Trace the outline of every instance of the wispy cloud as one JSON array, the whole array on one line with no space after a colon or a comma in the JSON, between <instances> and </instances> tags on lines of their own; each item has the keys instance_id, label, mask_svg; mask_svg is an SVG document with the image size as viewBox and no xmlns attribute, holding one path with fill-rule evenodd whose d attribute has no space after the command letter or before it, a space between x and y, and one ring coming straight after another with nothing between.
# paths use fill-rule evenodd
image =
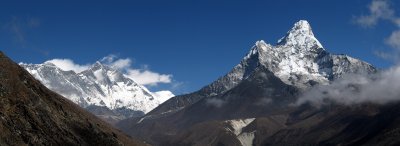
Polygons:
<instances>
[{"instance_id":1,"label":"wispy cloud","mask_svg":"<svg viewBox=\"0 0 400 146\"><path fill-rule=\"evenodd\" d=\"M207 99L206 102L208 105L213 106L219 108L223 106L226 102L226 101L221 99L215 98L209 98L211 99Z\"/></svg>"},{"instance_id":2,"label":"wispy cloud","mask_svg":"<svg viewBox=\"0 0 400 146\"><path fill-rule=\"evenodd\" d=\"M171 91L175 91L184 83L173 80L173 75L169 74L164 74L160 73L150 70L148 66L144 64L144 67L140 68L134 68L132 64L133 64L133 59L129 58L119 58L117 55L111 54L99 60L98 61L105 65L112 67L122 73L127 77L132 79L137 83L145 86L155 88L156 91L162 89L162 91L156 92L155 91L155 95L160 96L162 95L174 96ZM56 58L43 62L46 63L51 63L53 64L62 70L67 71L74 71L75 73L79 73L88 69L96 63L84 63L86 64L77 63L74 60L66 58ZM95 74L96 78L104 78L102 74ZM157 86L160 84L165 84L161 86ZM167 88L167 90L163 89ZM162 97L168 97L164 96Z\"/></svg>"},{"instance_id":3,"label":"wispy cloud","mask_svg":"<svg viewBox=\"0 0 400 146\"><path fill-rule=\"evenodd\" d=\"M37 18L29 17L31 18L27 18L26 23L28 27L32 28L36 28L40 26L41 25L41 21Z\"/></svg>"},{"instance_id":4,"label":"wispy cloud","mask_svg":"<svg viewBox=\"0 0 400 146\"><path fill-rule=\"evenodd\" d=\"M103 58L99 61L110 66L120 71L126 75L128 77L132 79L136 82L142 85L149 86L156 86L161 83L163 83L167 84L172 83L173 80L173 75L169 74L164 74L156 72L150 70L148 66L146 65L145 64L143 68L136 68L132 67L132 62L133 62L131 58L118 58L118 56L113 54L107 56ZM71 70L77 73L81 72L89 68L93 63L83 64L78 64L73 61L74 60L68 59L54 59L46 61L46 63L52 63L54 64L61 69L66 71L70 71ZM171 85L173 86L171 87L182 85L178 82Z\"/></svg>"},{"instance_id":5,"label":"wispy cloud","mask_svg":"<svg viewBox=\"0 0 400 146\"><path fill-rule=\"evenodd\" d=\"M128 69L127 76L133 79L137 82L141 84L146 85L154 86L160 83L170 83L172 82L172 78L173 76L169 74L162 74L151 71L147 69Z\"/></svg>"},{"instance_id":6,"label":"wispy cloud","mask_svg":"<svg viewBox=\"0 0 400 146\"><path fill-rule=\"evenodd\" d=\"M47 56L51 53L49 51L42 48L37 48L30 42L28 37L26 37L30 35L28 34L33 32L32 31L41 26L41 22L40 19L33 17L21 17L13 16L1 26L4 31L9 33L11 39L20 47L24 49L29 49L36 52L41 54L42 55Z\"/></svg>"},{"instance_id":7,"label":"wispy cloud","mask_svg":"<svg viewBox=\"0 0 400 146\"><path fill-rule=\"evenodd\" d=\"M127 76L135 81L140 84L148 86L156 86L161 83L172 83L172 81L173 75L169 74L163 74L152 71L151 71L147 65L143 65L143 67L141 68L133 68L132 66L132 62L133 62L131 58L118 58L117 55L111 54L101 59L102 61L111 66L124 72Z\"/></svg>"},{"instance_id":8,"label":"wispy cloud","mask_svg":"<svg viewBox=\"0 0 400 146\"><path fill-rule=\"evenodd\" d=\"M89 68L90 66L90 64L88 64L82 65L74 63L74 61L70 59L51 59L53 60L49 60L44 63L51 63L55 65L61 69L65 71L71 71L71 70L77 73L81 72Z\"/></svg>"},{"instance_id":9,"label":"wispy cloud","mask_svg":"<svg viewBox=\"0 0 400 146\"><path fill-rule=\"evenodd\" d=\"M400 101L400 66L395 66L390 69L383 71L378 74L373 75L369 75L355 74L347 75L340 79L334 81L328 85L322 85L316 86L305 92L302 95L297 102L297 106L298 105L309 102L317 106L332 102L348 105L368 102L371 103L385 104L394 101Z\"/></svg>"},{"instance_id":10,"label":"wispy cloud","mask_svg":"<svg viewBox=\"0 0 400 146\"><path fill-rule=\"evenodd\" d=\"M102 58L101 61L102 62L107 64L119 70L125 70L130 68L132 63L132 59L128 58L123 58L125 59L118 58L118 56L113 54L111 54L107 56Z\"/></svg>"},{"instance_id":11,"label":"wispy cloud","mask_svg":"<svg viewBox=\"0 0 400 146\"><path fill-rule=\"evenodd\" d=\"M20 18L18 18L14 16L11 21L6 24L5 28L9 30L14 36L14 40L18 43L19 43L24 46L26 42L24 28L22 27L24 27L22 23L19 19Z\"/></svg>"},{"instance_id":12,"label":"wispy cloud","mask_svg":"<svg viewBox=\"0 0 400 146\"><path fill-rule=\"evenodd\" d=\"M392 3L388 0L373 0L369 6L368 5L369 13L368 15L364 15L357 17L355 17L355 22L364 27L371 27L376 26L379 21L382 20L386 20L390 21L399 26L400 26L400 18L396 16L395 11L392 7L391 4Z\"/></svg>"},{"instance_id":13,"label":"wispy cloud","mask_svg":"<svg viewBox=\"0 0 400 146\"><path fill-rule=\"evenodd\" d=\"M387 38L385 42L387 43L385 44L387 44L393 48L398 49L396 50L400 51L400 30L395 30L397 31L393 31L389 37Z\"/></svg>"},{"instance_id":14,"label":"wispy cloud","mask_svg":"<svg viewBox=\"0 0 400 146\"><path fill-rule=\"evenodd\" d=\"M40 20L36 18L30 17L24 18L13 16L9 22L5 23L5 24L4 28L10 32L13 36L15 41L18 43L19 43L24 46L27 42L26 36L26 32L30 29L33 29L39 27L41 24Z\"/></svg>"},{"instance_id":15,"label":"wispy cloud","mask_svg":"<svg viewBox=\"0 0 400 146\"><path fill-rule=\"evenodd\" d=\"M171 90L178 90L184 88L185 83L183 82L178 82L176 81L172 83L171 86ZM183 91L182 89L181 91Z\"/></svg>"},{"instance_id":16,"label":"wispy cloud","mask_svg":"<svg viewBox=\"0 0 400 146\"><path fill-rule=\"evenodd\" d=\"M377 52L376 54L380 57L398 62L400 58L400 17L396 14L396 10L393 8L392 3L390 0L373 0L368 6L369 14L356 17L353 17L356 19L354 19L356 23L363 27L369 28L374 27L380 22L378 21L387 21L398 27L398 29L394 30L393 31L389 37L384 39L384 43L394 49L396 49L389 53L385 52Z\"/></svg>"},{"instance_id":17,"label":"wispy cloud","mask_svg":"<svg viewBox=\"0 0 400 146\"><path fill-rule=\"evenodd\" d=\"M297 105L305 103L311 103L314 105L319 106L324 104L333 102L348 105L363 103L372 103L383 104L395 101L400 101L400 64L398 64L389 69L380 71L379 73L373 75L355 74L346 75L340 79L334 81L328 85L318 85L303 93L297 101ZM373 0L369 6L368 5L370 15L364 15L356 18L356 22L363 27L375 27L380 20L388 21L400 28L400 18L396 15L395 11L392 7L391 1L387 0ZM395 53L376 52L378 55L384 58L395 59L398 61L400 52L400 29L396 29L392 33L384 42L392 48Z\"/></svg>"}]
</instances>

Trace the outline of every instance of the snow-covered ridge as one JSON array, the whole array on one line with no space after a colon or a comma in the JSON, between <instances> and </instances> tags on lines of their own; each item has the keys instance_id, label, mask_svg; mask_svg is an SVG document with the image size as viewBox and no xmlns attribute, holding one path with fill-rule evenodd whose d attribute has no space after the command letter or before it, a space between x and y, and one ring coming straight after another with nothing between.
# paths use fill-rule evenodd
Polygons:
<instances>
[{"instance_id":1,"label":"snow-covered ridge","mask_svg":"<svg viewBox=\"0 0 400 146\"><path fill-rule=\"evenodd\" d=\"M41 64L29 64L19 63L23 67L37 79L50 89L60 94L81 106L85 108L92 105L99 106L105 106L111 110L120 109L127 109L135 111L140 111L144 113L148 112L174 95L169 91L161 91L153 93L149 91L146 87L140 85L117 70L100 62L97 62L88 69L76 74L74 71L65 71L50 62L48 62Z\"/></svg>"},{"instance_id":2,"label":"snow-covered ridge","mask_svg":"<svg viewBox=\"0 0 400 146\"><path fill-rule=\"evenodd\" d=\"M315 84L327 84L332 80L340 77L344 74L351 73L371 73L377 71L372 65L357 59L344 55L337 55L331 54L324 49L322 45L315 36L309 23L305 20L301 20L294 24L293 28L290 29L284 37L280 39L276 45L267 44L263 40L257 41L248 54L244 58L241 62L247 62L247 60L258 60L257 64L264 66L272 72L284 82L289 85L293 85L302 89L306 88ZM232 74L242 74L242 72L249 69L243 69L239 72L232 72ZM242 66L242 63L236 66Z\"/></svg>"},{"instance_id":3,"label":"snow-covered ridge","mask_svg":"<svg viewBox=\"0 0 400 146\"><path fill-rule=\"evenodd\" d=\"M204 91L209 95L220 94L234 87L251 75L254 70L261 65L267 68L283 81L287 84L296 86L302 89L306 88L315 84L327 84L332 80L340 77L344 74L351 73L371 73L377 70L371 65L365 62L346 55L337 55L331 54L323 48L323 46L315 36L309 23L305 20L300 20L289 30L285 36L280 39L276 45L269 44L262 40L256 42L247 55L243 58L241 62L232 69L229 73L202 89Z\"/></svg>"}]
</instances>

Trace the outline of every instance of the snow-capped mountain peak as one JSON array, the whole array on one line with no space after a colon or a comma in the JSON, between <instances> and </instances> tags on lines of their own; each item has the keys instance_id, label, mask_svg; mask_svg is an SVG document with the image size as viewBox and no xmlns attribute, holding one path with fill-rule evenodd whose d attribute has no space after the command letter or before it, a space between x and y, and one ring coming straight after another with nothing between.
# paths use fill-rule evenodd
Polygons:
<instances>
[{"instance_id":1,"label":"snow-capped mountain peak","mask_svg":"<svg viewBox=\"0 0 400 146\"><path fill-rule=\"evenodd\" d=\"M218 90L217 92L213 91L212 93L221 93L235 86L250 75L258 66L263 66L269 70L287 84L302 88L306 88L316 83L323 84L327 84L331 80L337 78L346 73L361 72L372 72L376 71L374 67L367 63L357 59L352 58L348 56L338 55L331 54L324 49L322 45L315 36L309 23L305 20L300 20L288 31L286 35L279 40L277 45L271 45L262 40L257 41L248 53L238 65L233 68L233 70L210 85L205 87L207 91ZM207 89L211 87L212 90Z\"/></svg>"},{"instance_id":2,"label":"snow-capped mountain peak","mask_svg":"<svg viewBox=\"0 0 400 146\"><path fill-rule=\"evenodd\" d=\"M94 64L88 69L80 73L77 73L81 76L85 76L104 85L109 85L113 82L115 82L115 80L114 79L119 76L123 76L121 75L123 74L109 67L104 65L98 61Z\"/></svg>"},{"instance_id":3,"label":"snow-capped mountain peak","mask_svg":"<svg viewBox=\"0 0 400 146\"><path fill-rule=\"evenodd\" d=\"M299 31L304 34L308 34L309 35L314 36L313 31L312 33L312 29L308 21L304 20L299 20L299 21L295 23L291 30L289 31L290 33L299 32Z\"/></svg>"},{"instance_id":4,"label":"snow-capped mountain peak","mask_svg":"<svg viewBox=\"0 0 400 146\"><path fill-rule=\"evenodd\" d=\"M285 36L278 40L278 41L277 45L292 46L296 48L297 49L314 49L323 48L322 44L317 40L308 21L304 20L299 20L301 21L296 22L293 27L289 30Z\"/></svg>"},{"instance_id":5,"label":"snow-capped mountain peak","mask_svg":"<svg viewBox=\"0 0 400 146\"><path fill-rule=\"evenodd\" d=\"M264 40L260 40L255 43L255 48L259 51L266 51L267 49L271 47L271 45L266 43Z\"/></svg>"},{"instance_id":6,"label":"snow-capped mountain peak","mask_svg":"<svg viewBox=\"0 0 400 146\"><path fill-rule=\"evenodd\" d=\"M92 70L105 69L105 65L103 65L100 61L96 61L95 64L92 65L90 69Z\"/></svg>"},{"instance_id":7,"label":"snow-capped mountain peak","mask_svg":"<svg viewBox=\"0 0 400 146\"><path fill-rule=\"evenodd\" d=\"M50 62L46 62L42 64L28 64L20 63L20 65L33 75L37 79L39 80L50 89L60 94L81 106L85 108L91 106L106 107L111 110L124 111L128 110L137 111L145 113L149 112L151 110L174 95L168 91L161 91L153 93L143 86L138 84L118 70L108 65L98 61L87 69L79 73L76 73L72 71L66 71L62 70L58 67Z\"/></svg>"},{"instance_id":8,"label":"snow-capped mountain peak","mask_svg":"<svg viewBox=\"0 0 400 146\"><path fill-rule=\"evenodd\" d=\"M329 84L329 82L345 74L362 72L363 73L372 73L377 71L372 65L360 60L343 55L334 55L325 50L317 39L312 31L310 24L304 20L300 20L294 24L293 28L291 28L283 38L278 41L279 43L275 45L269 44L262 40L256 42L240 62L229 72L212 83L206 86L194 93L175 97L167 101L152 112L154 115L159 114L172 113L181 110L186 106L197 102L206 97L221 95L240 84L243 81L247 79L259 70L267 70L272 73L283 82L288 85L301 89L305 89L316 84Z\"/></svg>"},{"instance_id":9,"label":"snow-capped mountain peak","mask_svg":"<svg viewBox=\"0 0 400 146\"><path fill-rule=\"evenodd\" d=\"M57 67L56 66L55 64L48 61L47 61L42 64L44 65Z\"/></svg>"},{"instance_id":10,"label":"snow-capped mountain peak","mask_svg":"<svg viewBox=\"0 0 400 146\"><path fill-rule=\"evenodd\" d=\"M347 56L343 57L343 55L333 55L326 51L315 36L309 23L304 20L300 20L294 24L294 25L283 38L279 40L277 45L273 46L274 45L267 44L263 41L257 41L251 50L249 54L258 54L256 56L260 64L264 66L287 84L302 88L306 88L316 83L323 84L327 84L331 80L337 78L346 73L363 72L372 72L376 71L371 65L360 60L352 58ZM251 55L246 55L245 60L249 59Z\"/></svg>"}]
</instances>

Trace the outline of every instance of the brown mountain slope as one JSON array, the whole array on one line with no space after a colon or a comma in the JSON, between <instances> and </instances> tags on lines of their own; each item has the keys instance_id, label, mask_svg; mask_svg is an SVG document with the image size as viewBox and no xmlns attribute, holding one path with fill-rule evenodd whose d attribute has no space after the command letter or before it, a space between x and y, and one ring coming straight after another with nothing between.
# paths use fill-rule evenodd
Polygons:
<instances>
[{"instance_id":1,"label":"brown mountain slope","mask_svg":"<svg viewBox=\"0 0 400 146\"><path fill-rule=\"evenodd\" d=\"M369 103L346 106L334 104L330 105L326 105L320 108L305 105L291 112L280 115L273 115L254 118L256 119L243 128L237 137L233 131L234 128L225 121L207 121L195 124L189 128L178 131L176 135L171 135L167 138L161 139L163 141L155 141L157 145L167 146L172 145L176 146L197 145L210 145L214 146L223 145L241 145L245 146L249 145L260 146L292 146L327 145L358 146L362 145L371 146L391 145L396 146L400 144L400 102L390 103L391 104L381 105L373 104ZM154 135L151 139L160 139L160 135Z\"/></svg>"},{"instance_id":2,"label":"brown mountain slope","mask_svg":"<svg viewBox=\"0 0 400 146\"><path fill-rule=\"evenodd\" d=\"M33 77L26 71L0 52L0 145L146 145L138 140L134 140L114 129L110 126L63 97L49 90Z\"/></svg>"},{"instance_id":3,"label":"brown mountain slope","mask_svg":"<svg viewBox=\"0 0 400 146\"><path fill-rule=\"evenodd\" d=\"M293 145L400 145L400 102L393 102L389 104L381 104L367 103L347 105L342 105L338 103L326 101L326 103L317 107L306 104L300 106L294 104L298 97L298 91L285 85L265 70L259 70L236 87L221 95L214 96L205 98L176 112L163 117L144 117L139 119L127 120L119 123L120 128L135 137L141 138L152 144L157 145L168 146L172 145L176 146L197 145L241 145L245 146L254 145L258 146L271 145L282 145L282 146ZM210 99L219 99L223 103L219 106L212 106L206 101ZM267 96L272 100L263 103L262 99ZM241 122L244 120L252 121L248 123Z\"/></svg>"},{"instance_id":4,"label":"brown mountain slope","mask_svg":"<svg viewBox=\"0 0 400 146\"><path fill-rule=\"evenodd\" d=\"M356 104L351 106L337 105L338 104L325 105L320 108L316 108L311 106L305 105L289 113L281 115L274 115L262 117L258 117L252 122L243 128L241 132L241 136L246 135L252 135L249 142L253 145L257 146L276 145L282 146L293 145L337 145L350 146L371 145L375 146L386 145L400 145L400 102L395 102L390 104L380 105L370 103ZM170 138L167 144L159 144L162 145L186 145L191 144L195 145L200 143L200 145L220 145L218 144L231 145L235 141L240 140L240 134L236 140L232 134L230 127L225 121L207 121L195 125L190 128L184 130L177 135Z\"/></svg>"}]
</instances>

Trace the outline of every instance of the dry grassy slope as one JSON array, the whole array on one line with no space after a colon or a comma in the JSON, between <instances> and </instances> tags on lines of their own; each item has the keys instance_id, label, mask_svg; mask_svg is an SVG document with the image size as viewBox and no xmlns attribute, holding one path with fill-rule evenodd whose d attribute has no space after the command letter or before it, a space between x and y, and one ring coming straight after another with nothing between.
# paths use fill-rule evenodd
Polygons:
<instances>
[{"instance_id":1,"label":"dry grassy slope","mask_svg":"<svg viewBox=\"0 0 400 146\"><path fill-rule=\"evenodd\" d=\"M49 90L22 68L15 63L1 52L0 53L0 145L146 145L138 140L133 140L112 127L63 97Z\"/></svg>"}]
</instances>

